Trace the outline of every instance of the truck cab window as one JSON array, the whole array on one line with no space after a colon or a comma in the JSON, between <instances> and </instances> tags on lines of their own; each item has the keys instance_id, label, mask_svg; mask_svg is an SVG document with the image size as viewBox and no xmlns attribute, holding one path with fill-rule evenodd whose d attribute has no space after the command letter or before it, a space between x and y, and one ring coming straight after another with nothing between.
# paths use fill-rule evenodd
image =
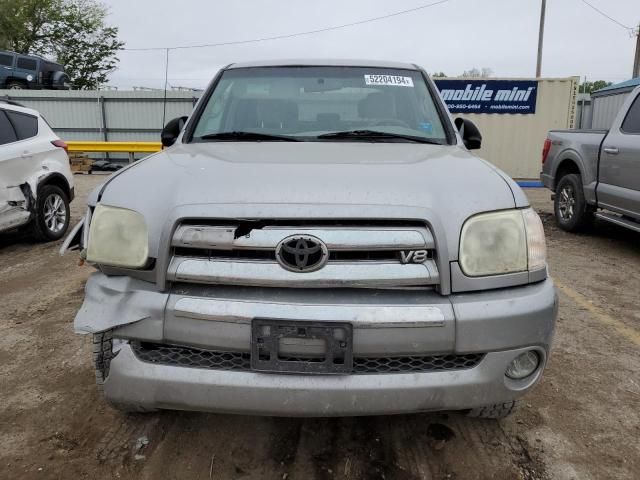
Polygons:
<instances>
[{"instance_id":1,"label":"truck cab window","mask_svg":"<svg viewBox=\"0 0 640 480\"><path fill-rule=\"evenodd\" d=\"M640 94L635 100L630 109L623 123L621 128L624 133L633 134L640 134Z\"/></svg>"},{"instance_id":2,"label":"truck cab window","mask_svg":"<svg viewBox=\"0 0 640 480\"><path fill-rule=\"evenodd\" d=\"M17 68L20 69L25 70L36 71L37 69L37 62L34 60L26 58L19 58L17 62Z\"/></svg>"},{"instance_id":3,"label":"truck cab window","mask_svg":"<svg viewBox=\"0 0 640 480\"><path fill-rule=\"evenodd\" d=\"M13 64L13 56L4 54L0 54L0 66L11 67Z\"/></svg>"}]
</instances>

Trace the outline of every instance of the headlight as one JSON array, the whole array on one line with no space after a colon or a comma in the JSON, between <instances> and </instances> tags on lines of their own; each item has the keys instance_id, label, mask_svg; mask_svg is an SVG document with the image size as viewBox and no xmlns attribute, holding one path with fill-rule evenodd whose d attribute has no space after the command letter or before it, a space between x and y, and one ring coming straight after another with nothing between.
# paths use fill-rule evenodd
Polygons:
<instances>
[{"instance_id":1,"label":"headlight","mask_svg":"<svg viewBox=\"0 0 640 480\"><path fill-rule=\"evenodd\" d=\"M485 276L520 272L544 268L546 264L546 245L542 224L537 214L531 209L494 212L477 215L467 220L463 226L460 243L459 261L462 271L468 276Z\"/></svg>"},{"instance_id":2,"label":"headlight","mask_svg":"<svg viewBox=\"0 0 640 480\"><path fill-rule=\"evenodd\" d=\"M528 271L538 270L546 267L546 243L543 225L539 216L532 208L522 210L527 236L528 258Z\"/></svg>"},{"instance_id":3,"label":"headlight","mask_svg":"<svg viewBox=\"0 0 640 480\"><path fill-rule=\"evenodd\" d=\"M137 212L127 209L98 205L93 214L90 226L87 253L87 260L94 263L131 268L140 268L146 264L148 257L148 232L143 216Z\"/></svg>"}]
</instances>

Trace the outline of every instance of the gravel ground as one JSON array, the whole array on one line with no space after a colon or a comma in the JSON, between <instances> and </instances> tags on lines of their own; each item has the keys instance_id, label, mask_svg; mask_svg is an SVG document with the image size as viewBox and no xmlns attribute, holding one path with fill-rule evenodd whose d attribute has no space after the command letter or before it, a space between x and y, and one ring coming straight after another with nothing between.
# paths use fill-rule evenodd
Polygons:
<instances>
[{"instance_id":1,"label":"gravel ground","mask_svg":"<svg viewBox=\"0 0 640 480\"><path fill-rule=\"evenodd\" d=\"M508 419L497 421L469 419L454 413L331 419L290 419L174 412L145 415L125 415L107 408L94 387L89 340L73 334L72 320L83 299L83 285L92 268L77 266L77 255L57 256L58 244L35 244L18 235L0 235L0 479L82 478L199 479L331 479L638 479L640 470L640 235L598 222L589 234L573 235L558 230L553 222L548 191L531 189L527 193L546 225L551 272L560 290L561 308L553 352L546 374L539 386L523 400L523 408ZM73 205L74 223L80 217L88 191L105 177L76 175L78 196Z\"/></svg>"}]
</instances>

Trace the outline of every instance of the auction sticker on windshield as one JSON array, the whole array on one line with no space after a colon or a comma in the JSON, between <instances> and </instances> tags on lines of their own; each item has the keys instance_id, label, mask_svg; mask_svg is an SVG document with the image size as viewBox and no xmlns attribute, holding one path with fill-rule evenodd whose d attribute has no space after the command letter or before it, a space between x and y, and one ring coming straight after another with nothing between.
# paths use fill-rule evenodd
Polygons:
<instances>
[{"instance_id":1,"label":"auction sticker on windshield","mask_svg":"<svg viewBox=\"0 0 640 480\"><path fill-rule=\"evenodd\" d=\"M398 76L384 75L366 74L364 76L366 85L376 85L395 86L414 87L413 79L410 77Z\"/></svg>"}]
</instances>

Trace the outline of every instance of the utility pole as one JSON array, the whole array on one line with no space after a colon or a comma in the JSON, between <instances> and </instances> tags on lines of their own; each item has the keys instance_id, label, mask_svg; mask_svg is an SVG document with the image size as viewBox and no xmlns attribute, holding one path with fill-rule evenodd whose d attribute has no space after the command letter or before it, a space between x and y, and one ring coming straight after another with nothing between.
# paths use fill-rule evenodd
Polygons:
<instances>
[{"instance_id":1,"label":"utility pole","mask_svg":"<svg viewBox=\"0 0 640 480\"><path fill-rule=\"evenodd\" d=\"M541 77L542 65L542 57L544 37L544 32L546 9L546 0L542 0L540 20L539 33L537 60L536 76L537 78Z\"/></svg>"},{"instance_id":2,"label":"utility pole","mask_svg":"<svg viewBox=\"0 0 640 480\"><path fill-rule=\"evenodd\" d=\"M636 47L634 65L632 78L635 78L640 77L640 24L636 32Z\"/></svg>"}]
</instances>

